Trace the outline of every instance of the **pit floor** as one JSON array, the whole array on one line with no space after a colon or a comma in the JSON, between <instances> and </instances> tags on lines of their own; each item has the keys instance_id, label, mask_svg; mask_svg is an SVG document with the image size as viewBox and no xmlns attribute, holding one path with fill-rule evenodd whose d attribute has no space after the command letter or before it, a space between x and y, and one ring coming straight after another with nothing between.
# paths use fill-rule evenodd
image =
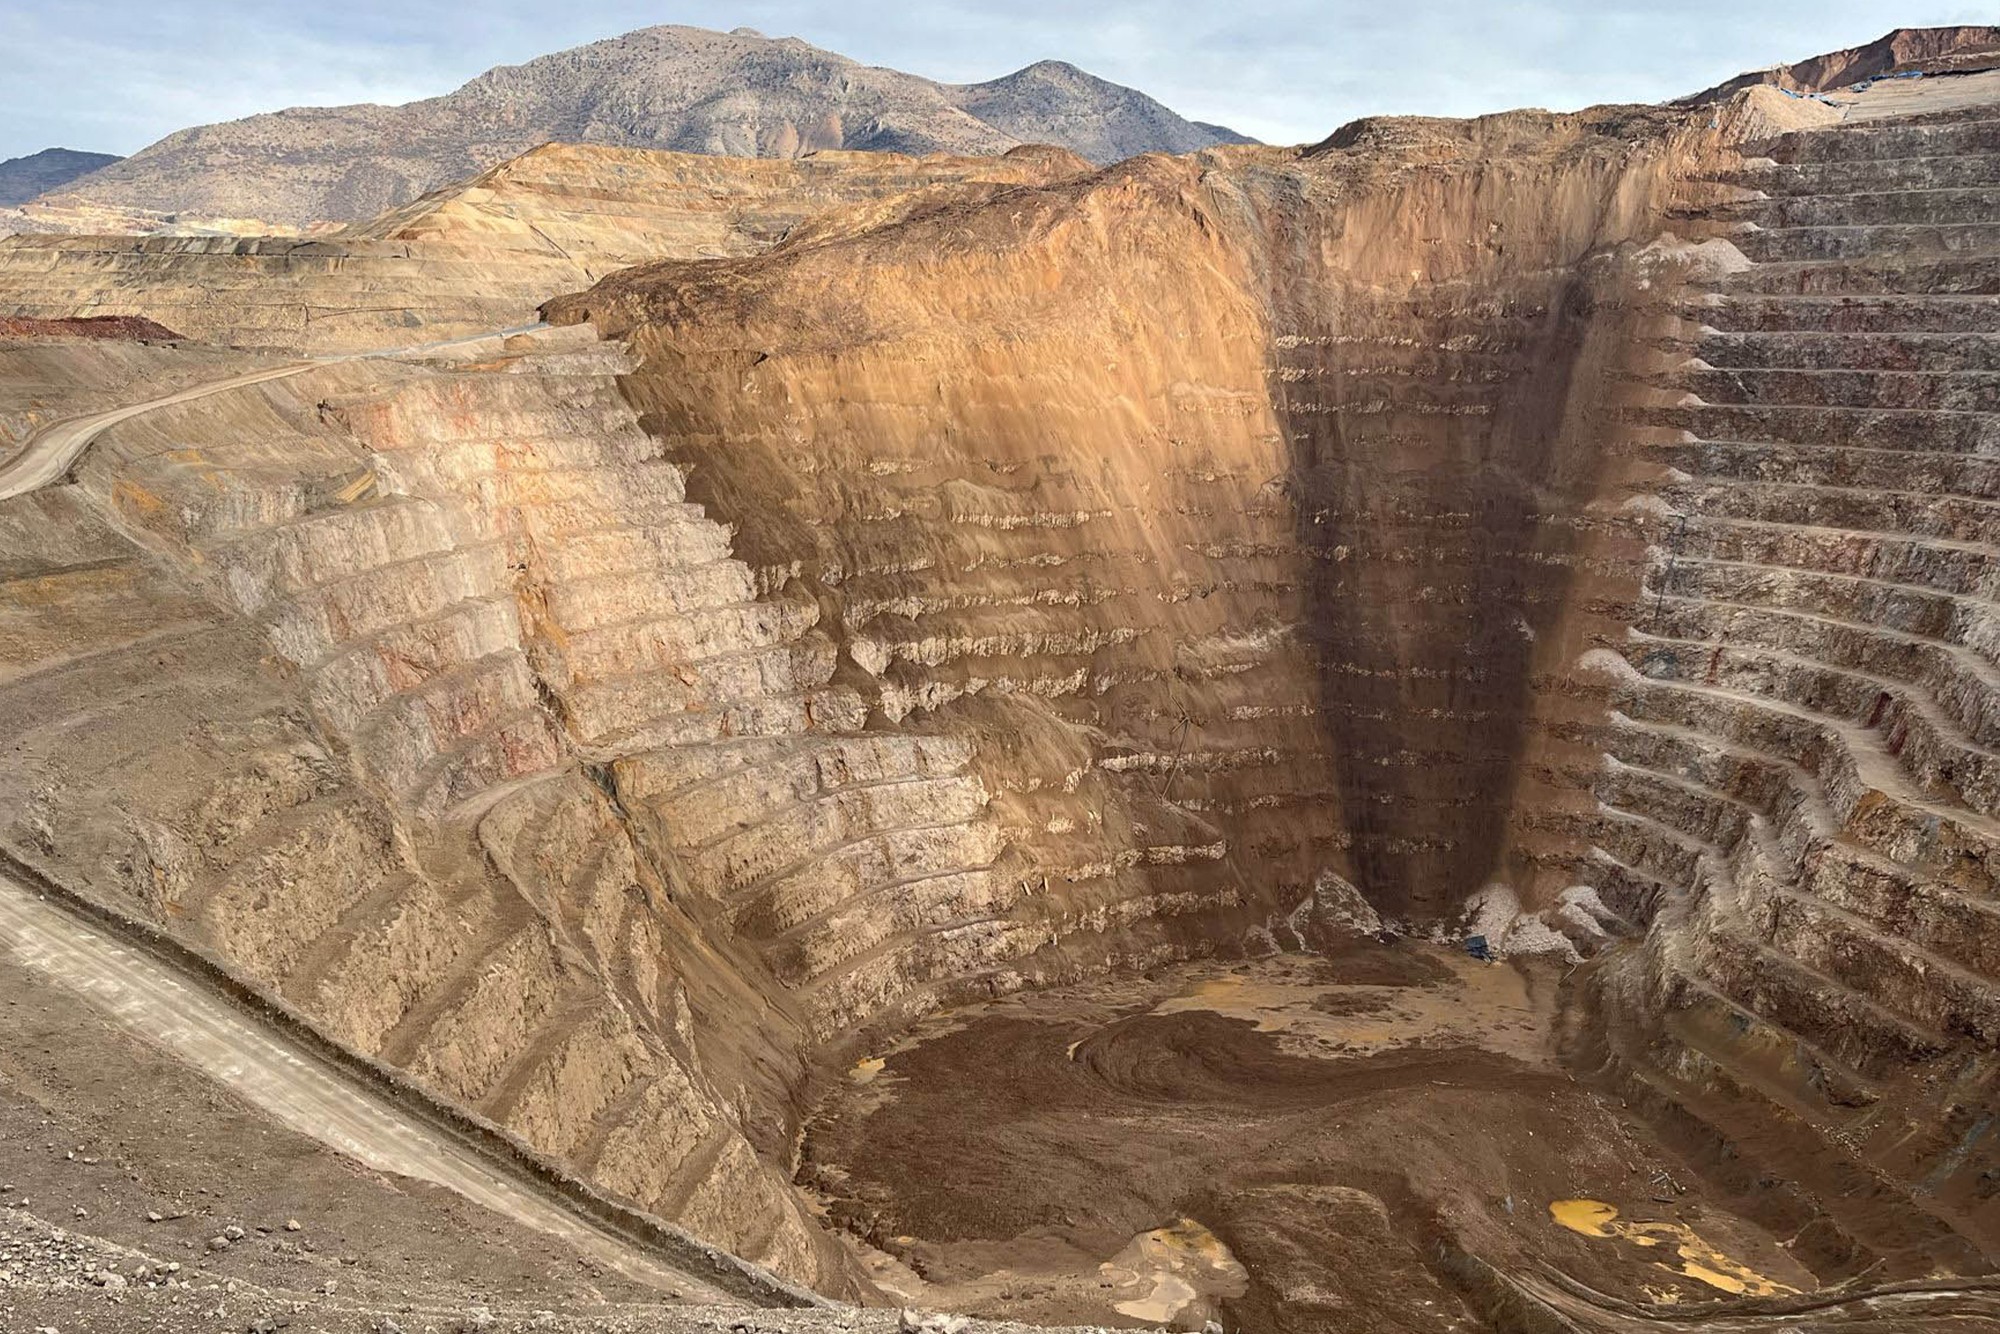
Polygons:
<instances>
[{"instance_id":1,"label":"pit floor","mask_svg":"<svg viewBox=\"0 0 2000 1334\"><path fill-rule=\"evenodd\" d=\"M1666 1304L1813 1290L1816 1281L1779 1241L1728 1211L1616 1101L1576 1083L1556 1060L1554 1014L1564 966L1548 959L1486 964L1432 944L1363 942L1338 957L1287 955L1251 962L1184 964L1144 976L1025 994L939 1015L834 1078L807 1133L801 1177L851 1237L876 1283L891 1300L1028 1321L1288 1331L1357 1330L1421 1333L1484 1328L1443 1272L1442 1258L1456 1248L1509 1273L1552 1267L1596 1290L1639 1302Z\"/></svg>"}]
</instances>

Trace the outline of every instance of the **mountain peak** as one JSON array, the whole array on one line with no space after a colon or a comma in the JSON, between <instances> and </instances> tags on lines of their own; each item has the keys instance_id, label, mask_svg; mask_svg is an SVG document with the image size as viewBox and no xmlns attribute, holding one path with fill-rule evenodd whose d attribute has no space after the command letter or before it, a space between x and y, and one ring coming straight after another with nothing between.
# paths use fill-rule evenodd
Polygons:
<instances>
[{"instance_id":1,"label":"mountain peak","mask_svg":"<svg viewBox=\"0 0 2000 1334\"><path fill-rule=\"evenodd\" d=\"M66 189L61 202L199 216L255 217L292 225L365 218L554 140L747 157L793 157L830 148L990 156L1030 143L1056 144L1100 164L1149 151L1185 152L1242 137L1184 119L1150 97L1056 60L1041 61L986 84L952 85L857 62L794 37L770 38L749 27L725 32L663 24L487 71L450 93L397 107L361 106L298 108L180 132Z\"/></svg>"}]
</instances>

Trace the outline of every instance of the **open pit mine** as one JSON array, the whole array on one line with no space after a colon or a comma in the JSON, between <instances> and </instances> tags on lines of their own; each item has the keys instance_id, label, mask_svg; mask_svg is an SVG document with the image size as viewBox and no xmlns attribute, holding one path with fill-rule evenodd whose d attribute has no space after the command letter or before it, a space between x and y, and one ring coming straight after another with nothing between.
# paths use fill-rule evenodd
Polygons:
<instances>
[{"instance_id":1,"label":"open pit mine","mask_svg":"<svg viewBox=\"0 0 2000 1334\"><path fill-rule=\"evenodd\" d=\"M831 149L757 159L551 142L369 219L265 235L26 233L0 239L0 1325L10 1330L971 1332L1028 1325L1296 1334L2000 1331L2000 29L1912 31L1668 104L1358 121L1303 149L1232 143L1099 165L1056 146L974 157Z\"/></svg>"}]
</instances>

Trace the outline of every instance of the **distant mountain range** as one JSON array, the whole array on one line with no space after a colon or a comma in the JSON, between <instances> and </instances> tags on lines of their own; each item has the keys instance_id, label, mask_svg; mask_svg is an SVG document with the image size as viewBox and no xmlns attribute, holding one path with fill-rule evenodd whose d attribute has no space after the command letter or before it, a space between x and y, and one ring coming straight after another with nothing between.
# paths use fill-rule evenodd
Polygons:
<instances>
[{"instance_id":1,"label":"distant mountain range","mask_svg":"<svg viewBox=\"0 0 2000 1334\"><path fill-rule=\"evenodd\" d=\"M46 192L57 189L82 176L121 160L115 155L79 151L63 148L49 148L33 154L0 161L0 207L18 205Z\"/></svg>"},{"instance_id":2,"label":"distant mountain range","mask_svg":"<svg viewBox=\"0 0 2000 1334\"><path fill-rule=\"evenodd\" d=\"M180 131L133 155L66 183L43 203L210 218L255 218L285 225L366 218L552 140L744 156L793 157L824 147L992 155L1029 142L1059 145L1101 164L1149 151L1181 152L1248 139L1225 128L1188 121L1148 96L1059 62L1042 62L988 83L955 86L853 61L793 38L771 39L745 28L728 33L663 25L486 72L450 94L398 106L363 105L293 109Z\"/></svg>"}]
</instances>

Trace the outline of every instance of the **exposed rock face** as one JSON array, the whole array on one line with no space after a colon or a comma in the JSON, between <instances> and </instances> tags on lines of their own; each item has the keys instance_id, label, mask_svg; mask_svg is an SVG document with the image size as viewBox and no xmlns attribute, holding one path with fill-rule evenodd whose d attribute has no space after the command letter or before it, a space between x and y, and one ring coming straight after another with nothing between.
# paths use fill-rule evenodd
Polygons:
<instances>
[{"instance_id":1,"label":"exposed rock face","mask_svg":"<svg viewBox=\"0 0 2000 1334\"><path fill-rule=\"evenodd\" d=\"M0 338L77 338L158 341L179 341L182 336L151 320L133 316L102 316L49 319L15 316L0 317Z\"/></svg>"},{"instance_id":2,"label":"exposed rock face","mask_svg":"<svg viewBox=\"0 0 2000 1334\"><path fill-rule=\"evenodd\" d=\"M216 379L243 370L244 357L226 351L157 346L121 338L50 337L38 332L22 336L0 336L0 421L0 459L6 459L31 433L58 419L106 409L203 380Z\"/></svg>"},{"instance_id":3,"label":"exposed rock face","mask_svg":"<svg viewBox=\"0 0 2000 1334\"><path fill-rule=\"evenodd\" d=\"M116 155L80 151L63 148L49 148L36 153L0 161L0 207L18 205L46 192L60 188L74 179L120 161Z\"/></svg>"},{"instance_id":4,"label":"exposed rock face","mask_svg":"<svg viewBox=\"0 0 2000 1334\"><path fill-rule=\"evenodd\" d=\"M1354 851L1397 829L1363 814L1402 789L1338 769L1327 740L1348 725L1333 650L1417 677L1446 621L1399 648L1337 641L1316 612L1322 563L1402 557L1316 545L1292 483L1310 412L1281 388L1323 305L1351 298L1301 237L1389 233L1365 286L1419 299L1420 278L1565 271L1644 224L1686 157L1666 147L1677 118L1623 114L1410 128L1436 162L1418 170L1370 145L1303 156L1248 148L1206 160L1148 159L1094 178L1034 155L896 197L819 215L772 257L641 271L580 302L649 319L629 394L650 417L643 432L611 380L622 364L590 336L470 348L452 369L353 362L114 427L67 486L9 502L8 842L61 881L156 917L306 1009L341 1040L395 1062L606 1184L748 1255L833 1287L845 1280L784 1184L807 1059L867 1023L1050 977L1242 945L1277 913L1310 931L1311 891L1328 871L1394 900L1405 886ZM262 279L221 288L201 246L140 245L226 337L319 290L330 308L365 307L402 249L437 245L525 286L577 259L520 248L532 215L464 198L417 211L379 230L435 226L436 242L360 236L347 251L265 243ZM1509 253L1490 240L1505 208L1455 212L1517 177L1572 203L1574 224ZM1365 315L1357 367L1443 353ZM634 205L593 204L573 229L627 245ZM419 339L465 314L403 281ZM1478 847L1418 911L1478 882Z\"/></svg>"},{"instance_id":5,"label":"exposed rock face","mask_svg":"<svg viewBox=\"0 0 2000 1334\"><path fill-rule=\"evenodd\" d=\"M658 258L734 258L762 252L813 218L825 226L883 222L880 216L841 219L842 212L922 194L976 183L997 187L1045 183L1090 172L1090 163L1063 149L1022 146L998 158L912 157L899 153L828 150L790 159L731 159L580 144L546 144L494 169L339 232L341 238L432 241L562 255L591 275Z\"/></svg>"},{"instance_id":6,"label":"exposed rock face","mask_svg":"<svg viewBox=\"0 0 2000 1334\"><path fill-rule=\"evenodd\" d=\"M1576 642L1565 617L1579 512L1599 482L1610 340L1621 332L1620 265L1603 255L1655 228L1675 175L1665 143L1676 117L1623 112L1582 118L1516 115L1458 126L1415 122L1304 156L1243 152L1179 162L1149 160L977 209L941 209L886 231L780 252L753 265L638 268L551 310L632 337L646 363L632 385L649 425L693 471L696 498L738 527L738 549L773 585L793 580L821 605L844 672L880 722L974 737L1006 828L1012 877L1038 893L1011 906L982 900L925 922L1013 920L1044 967L1132 947L1113 943L1127 925L1165 949L1202 947L1301 903L1329 870L1393 913L1448 911L1499 869L1522 756L1533 666ZM976 962L912 933L912 965L963 986Z\"/></svg>"},{"instance_id":7,"label":"exposed rock face","mask_svg":"<svg viewBox=\"0 0 2000 1334\"><path fill-rule=\"evenodd\" d=\"M904 153L999 154L1025 143L1053 143L1103 163L1146 151L1185 151L1242 138L1222 128L1191 124L1144 95L1051 61L987 84L954 86L855 62L795 40L664 25L490 71L450 94L397 107L298 108L179 132L106 170L95 173L45 203L291 223L365 218L553 140L750 157L792 158L825 149L889 150Z\"/></svg>"},{"instance_id":8,"label":"exposed rock face","mask_svg":"<svg viewBox=\"0 0 2000 1334\"><path fill-rule=\"evenodd\" d=\"M766 1154L783 1160L789 1090L800 1080L798 1040L733 963L730 948L660 876L571 740L535 664L561 651L559 611L606 579L573 532L706 574L683 600L690 628L718 620L747 575L723 559L728 533L679 501L679 475L637 431L594 345L577 353L530 343L494 374L333 366L201 417L202 448L181 449L191 418L165 409L98 443L77 485L5 505L10 844L79 889L158 918L305 1010L341 1041L392 1062L617 1191L784 1272L838 1288L843 1280Z\"/></svg>"},{"instance_id":9,"label":"exposed rock face","mask_svg":"<svg viewBox=\"0 0 2000 1334\"><path fill-rule=\"evenodd\" d=\"M2000 25L1959 25L1916 29L1896 29L1863 46L1823 54L1804 61L1743 74L1697 96L1698 101L1718 100L1747 87L1766 84L1799 92L1825 92L1902 71L1948 72L1957 69L1986 69L2000 62Z\"/></svg>"}]
</instances>

